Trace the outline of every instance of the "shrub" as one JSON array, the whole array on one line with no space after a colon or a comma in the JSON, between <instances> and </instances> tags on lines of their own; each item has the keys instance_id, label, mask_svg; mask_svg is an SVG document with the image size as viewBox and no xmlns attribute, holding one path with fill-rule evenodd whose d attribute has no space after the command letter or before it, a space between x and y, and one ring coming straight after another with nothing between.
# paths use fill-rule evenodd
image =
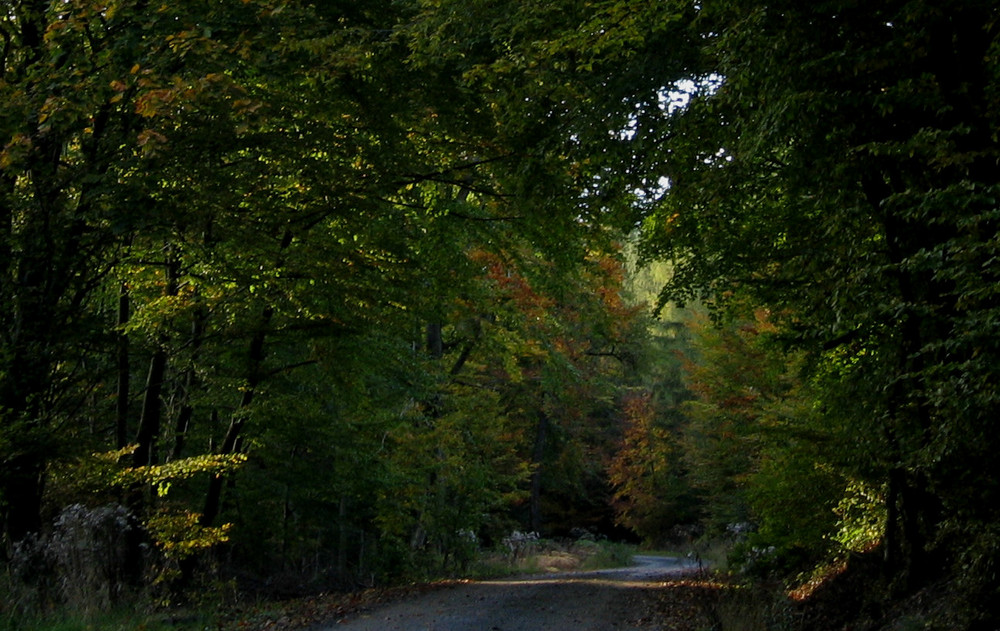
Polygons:
<instances>
[{"instance_id":1,"label":"shrub","mask_svg":"<svg viewBox=\"0 0 1000 631\"><path fill-rule=\"evenodd\" d=\"M8 610L12 617L59 606L84 614L106 610L119 601L123 590L127 549L126 538L133 527L132 518L128 510L116 503L95 507L74 504L65 508L55 520L51 534L33 535L15 544L8 567Z\"/></svg>"}]
</instances>

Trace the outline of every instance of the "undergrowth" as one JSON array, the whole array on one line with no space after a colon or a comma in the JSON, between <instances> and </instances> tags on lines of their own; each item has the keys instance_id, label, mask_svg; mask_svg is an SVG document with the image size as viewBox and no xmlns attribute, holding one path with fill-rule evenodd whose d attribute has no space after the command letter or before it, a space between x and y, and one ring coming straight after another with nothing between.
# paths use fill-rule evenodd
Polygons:
<instances>
[{"instance_id":1,"label":"undergrowth","mask_svg":"<svg viewBox=\"0 0 1000 631\"><path fill-rule=\"evenodd\" d=\"M399 590L422 589L416 585L370 590L368 594L345 594L340 598L333 594L315 600L307 598L288 603L261 601L240 606L220 607L217 603L223 600L233 602L232 598L215 600L222 588L216 585L213 593L201 593L199 598L190 600L188 609L158 609L152 602L139 598L113 606L76 608L67 606L52 607L44 613L0 608L0 631L132 631L138 629L145 631L201 631L208 628L221 629L262 628L270 621L294 617L322 619L349 608L355 600L380 599ZM534 539L514 550L503 548L481 552L462 573L421 582L429 587L455 578L485 580L526 574L559 571L588 571L629 565L636 550L635 546L607 541L578 540L573 542Z\"/></svg>"},{"instance_id":2,"label":"undergrowth","mask_svg":"<svg viewBox=\"0 0 1000 631\"><path fill-rule=\"evenodd\" d=\"M605 541L582 540L570 542L563 542L552 540L535 540L515 551L504 549L483 552L476 561L472 563L462 577L481 580L517 575L558 571L584 571L629 566L637 549L634 545Z\"/></svg>"},{"instance_id":3,"label":"undergrowth","mask_svg":"<svg viewBox=\"0 0 1000 631\"><path fill-rule=\"evenodd\" d=\"M44 615L38 614L28 616L6 617L0 622L0 630L5 631L200 631L209 628L216 628L216 614L211 612L202 612L190 614L176 612L172 614L140 611L123 607L104 612L83 614L67 611L55 611Z\"/></svg>"},{"instance_id":4,"label":"undergrowth","mask_svg":"<svg viewBox=\"0 0 1000 631\"><path fill-rule=\"evenodd\" d=\"M585 552L581 566L582 570L591 570L622 567L630 565L636 552L635 546L627 544L604 541L600 542L590 542L582 541L577 544L577 548L582 548Z\"/></svg>"}]
</instances>

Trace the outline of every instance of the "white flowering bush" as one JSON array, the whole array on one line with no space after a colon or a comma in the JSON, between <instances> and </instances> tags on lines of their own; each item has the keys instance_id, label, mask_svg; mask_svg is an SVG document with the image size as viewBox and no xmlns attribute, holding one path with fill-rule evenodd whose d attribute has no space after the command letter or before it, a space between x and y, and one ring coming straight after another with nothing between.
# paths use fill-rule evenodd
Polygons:
<instances>
[{"instance_id":1,"label":"white flowering bush","mask_svg":"<svg viewBox=\"0 0 1000 631\"><path fill-rule=\"evenodd\" d=\"M516 560L524 556L524 554L538 544L539 540L539 535L535 532L524 532L516 530L502 539L501 544L509 553L512 560Z\"/></svg>"},{"instance_id":2,"label":"white flowering bush","mask_svg":"<svg viewBox=\"0 0 1000 631\"><path fill-rule=\"evenodd\" d=\"M32 535L14 545L9 566L11 592L16 592L16 606L21 609L31 609L53 604L60 604L77 611L88 612L105 609L119 598L124 582L128 532L134 527L130 512L121 505L111 504L95 507L74 504L65 508L56 519L51 532L44 535Z\"/></svg>"}]
</instances>

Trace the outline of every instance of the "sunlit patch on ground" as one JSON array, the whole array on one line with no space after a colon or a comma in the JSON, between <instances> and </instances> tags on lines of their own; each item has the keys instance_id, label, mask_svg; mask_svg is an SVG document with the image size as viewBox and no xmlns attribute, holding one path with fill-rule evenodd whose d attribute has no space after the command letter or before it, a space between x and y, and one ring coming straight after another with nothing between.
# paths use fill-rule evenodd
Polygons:
<instances>
[{"instance_id":1,"label":"sunlit patch on ground","mask_svg":"<svg viewBox=\"0 0 1000 631\"><path fill-rule=\"evenodd\" d=\"M831 580L843 574L847 569L847 561L843 561L825 566L816 573L807 581L788 592L789 598L797 602L801 602L810 598L818 589Z\"/></svg>"}]
</instances>

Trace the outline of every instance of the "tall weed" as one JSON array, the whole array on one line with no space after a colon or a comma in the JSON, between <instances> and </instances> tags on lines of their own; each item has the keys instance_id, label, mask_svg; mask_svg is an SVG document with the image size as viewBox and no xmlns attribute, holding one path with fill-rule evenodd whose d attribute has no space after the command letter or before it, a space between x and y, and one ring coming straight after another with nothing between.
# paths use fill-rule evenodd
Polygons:
<instances>
[{"instance_id":1,"label":"tall weed","mask_svg":"<svg viewBox=\"0 0 1000 631\"><path fill-rule=\"evenodd\" d=\"M57 610L86 617L109 609L121 600L125 584L126 538L133 525L129 511L116 503L92 508L75 503L63 510L54 522L51 532L43 535L32 535L14 545L11 556L2 579L4 590L2 606L3 619L0 623L15 629L19 621Z\"/></svg>"}]
</instances>

